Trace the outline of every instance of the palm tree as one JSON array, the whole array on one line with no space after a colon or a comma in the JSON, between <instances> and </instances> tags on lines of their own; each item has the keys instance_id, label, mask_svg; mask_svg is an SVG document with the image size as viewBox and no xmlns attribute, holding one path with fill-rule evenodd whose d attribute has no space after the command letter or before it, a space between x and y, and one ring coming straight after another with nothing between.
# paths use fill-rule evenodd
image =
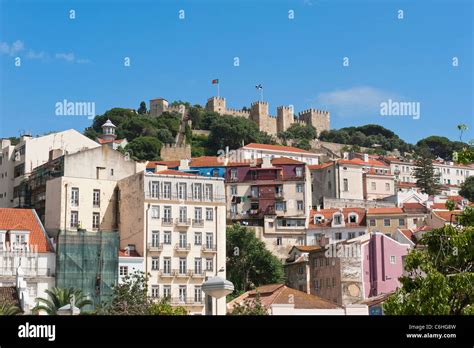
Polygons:
<instances>
[{"instance_id":1,"label":"palm tree","mask_svg":"<svg viewBox=\"0 0 474 348\"><path fill-rule=\"evenodd\" d=\"M70 303L71 298L74 294L75 298L75 302L74 305L80 309L87 305L91 305L94 303L86 297L80 289L72 288L59 288L55 287L50 290L45 290L49 297L49 299L38 298L35 300L39 303L33 308L33 313L37 313L42 310L44 311L49 315L56 315L58 309Z\"/></svg>"},{"instance_id":2,"label":"palm tree","mask_svg":"<svg viewBox=\"0 0 474 348\"><path fill-rule=\"evenodd\" d=\"M21 311L18 307L7 302L3 302L1 303L0 304L0 316L3 315L16 315L21 313Z\"/></svg>"},{"instance_id":3,"label":"palm tree","mask_svg":"<svg viewBox=\"0 0 474 348\"><path fill-rule=\"evenodd\" d=\"M464 131L468 130L468 129L467 125L463 124L459 124L457 127L460 132L460 141L462 141L462 136Z\"/></svg>"}]
</instances>

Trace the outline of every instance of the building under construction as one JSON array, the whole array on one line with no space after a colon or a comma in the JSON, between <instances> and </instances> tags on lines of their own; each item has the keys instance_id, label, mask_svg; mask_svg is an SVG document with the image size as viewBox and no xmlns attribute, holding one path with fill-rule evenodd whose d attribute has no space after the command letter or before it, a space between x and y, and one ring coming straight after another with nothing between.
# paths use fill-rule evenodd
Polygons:
<instances>
[{"instance_id":1,"label":"building under construction","mask_svg":"<svg viewBox=\"0 0 474 348\"><path fill-rule=\"evenodd\" d=\"M56 286L62 288L67 288L72 287L80 289L93 301L95 308L98 304L109 301L113 287L117 282L118 278L118 268L119 234L116 232L91 232L80 230L78 231L61 231L57 237L57 251Z\"/></svg>"}]
</instances>

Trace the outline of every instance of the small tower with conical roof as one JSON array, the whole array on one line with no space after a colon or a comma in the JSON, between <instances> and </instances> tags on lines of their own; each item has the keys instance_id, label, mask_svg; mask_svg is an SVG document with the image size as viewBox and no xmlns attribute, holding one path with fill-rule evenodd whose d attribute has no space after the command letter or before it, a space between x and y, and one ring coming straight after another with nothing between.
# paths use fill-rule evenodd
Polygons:
<instances>
[{"instance_id":1,"label":"small tower with conical roof","mask_svg":"<svg viewBox=\"0 0 474 348\"><path fill-rule=\"evenodd\" d=\"M101 138L105 141L113 141L116 139L117 135L115 134L115 130L116 126L108 119L102 126L103 134Z\"/></svg>"}]
</instances>

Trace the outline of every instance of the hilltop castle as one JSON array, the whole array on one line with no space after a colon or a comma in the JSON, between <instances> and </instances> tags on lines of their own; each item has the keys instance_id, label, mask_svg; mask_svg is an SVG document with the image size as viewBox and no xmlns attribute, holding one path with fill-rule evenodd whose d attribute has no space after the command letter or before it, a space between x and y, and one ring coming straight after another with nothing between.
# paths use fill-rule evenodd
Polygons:
<instances>
[{"instance_id":1,"label":"hilltop castle","mask_svg":"<svg viewBox=\"0 0 474 348\"><path fill-rule=\"evenodd\" d=\"M262 101L252 102L250 110L240 109L232 109L226 107L226 99L222 97L210 97L205 106L206 110L215 112L221 115L230 115L238 117L243 117L254 121L258 126L261 131L264 131L271 135L275 135L279 132L287 130L293 123L306 124L312 125L316 129L318 134L325 130L330 130L330 112L324 111L313 109L308 109L298 113L298 117L295 118L292 107L286 106L281 106L277 107L277 115L276 117L269 114L269 103ZM179 106L169 106L168 102L165 98L150 99L150 116L159 116L166 111L175 111L179 112Z\"/></svg>"}]
</instances>

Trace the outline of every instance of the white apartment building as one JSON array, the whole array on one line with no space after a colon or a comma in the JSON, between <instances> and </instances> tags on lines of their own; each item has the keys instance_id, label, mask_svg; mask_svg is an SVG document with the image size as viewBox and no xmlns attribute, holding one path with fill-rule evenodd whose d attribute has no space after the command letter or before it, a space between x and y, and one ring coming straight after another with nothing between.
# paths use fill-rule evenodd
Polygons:
<instances>
[{"instance_id":1,"label":"white apartment building","mask_svg":"<svg viewBox=\"0 0 474 348\"><path fill-rule=\"evenodd\" d=\"M144 170L146 164L127 159L124 155L108 146L99 147L61 156L49 162L35 171L31 177L33 203L39 212L44 208L45 229L53 236L60 230L73 230L80 228L89 231L108 231L117 230L118 226L117 182L122 179Z\"/></svg>"},{"instance_id":2,"label":"white apartment building","mask_svg":"<svg viewBox=\"0 0 474 348\"><path fill-rule=\"evenodd\" d=\"M54 248L34 210L28 209L0 208L0 287L10 287L15 286L19 294L23 311L28 314L35 305L37 297L47 298L45 291L55 286L56 257ZM18 277L22 278L18 285Z\"/></svg>"},{"instance_id":3,"label":"white apartment building","mask_svg":"<svg viewBox=\"0 0 474 348\"><path fill-rule=\"evenodd\" d=\"M205 314L205 297L201 287L207 277L219 276L225 279L226 237L226 213L224 179L215 177L205 177L167 169L163 166L158 166L156 173L139 173L119 181L119 205L120 219L119 224L121 248L130 247L135 249L138 254L144 257L144 271L149 274L149 295L153 298L170 298L173 305L184 306L190 314ZM225 297L213 302L212 313L222 315L226 314Z\"/></svg>"},{"instance_id":4,"label":"white apartment building","mask_svg":"<svg viewBox=\"0 0 474 348\"><path fill-rule=\"evenodd\" d=\"M265 144L250 143L237 150L238 154L242 158L230 160L234 162L249 162L253 160L269 157L270 159L284 157L303 162L309 165L314 165L319 163L320 154L289 146L285 146Z\"/></svg>"},{"instance_id":5,"label":"white apartment building","mask_svg":"<svg viewBox=\"0 0 474 348\"><path fill-rule=\"evenodd\" d=\"M24 187L22 184L29 176L36 167L48 162L51 150L62 150L63 152L71 154L80 150L99 147L99 144L73 129L50 134L34 138L30 136L26 135L21 136L18 145L12 145L10 140L6 139L1 139L0 160L0 207L21 207L28 204L24 200Z\"/></svg>"},{"instance_id":6,"label":"white apartment building","mask_svg":"<svg viewBox=\"0 0 474 348\"><path fill-rule=\"evenodd\" d=\"M137 253L134 249L130 247L126 247L126 248L119 250L119 256L118 261L119 259L118 272L119 270L118 280L119 284L124 282L124 277L132 275L135 272L144 272L144 258Z\"/></svg>"}]
</instances>

